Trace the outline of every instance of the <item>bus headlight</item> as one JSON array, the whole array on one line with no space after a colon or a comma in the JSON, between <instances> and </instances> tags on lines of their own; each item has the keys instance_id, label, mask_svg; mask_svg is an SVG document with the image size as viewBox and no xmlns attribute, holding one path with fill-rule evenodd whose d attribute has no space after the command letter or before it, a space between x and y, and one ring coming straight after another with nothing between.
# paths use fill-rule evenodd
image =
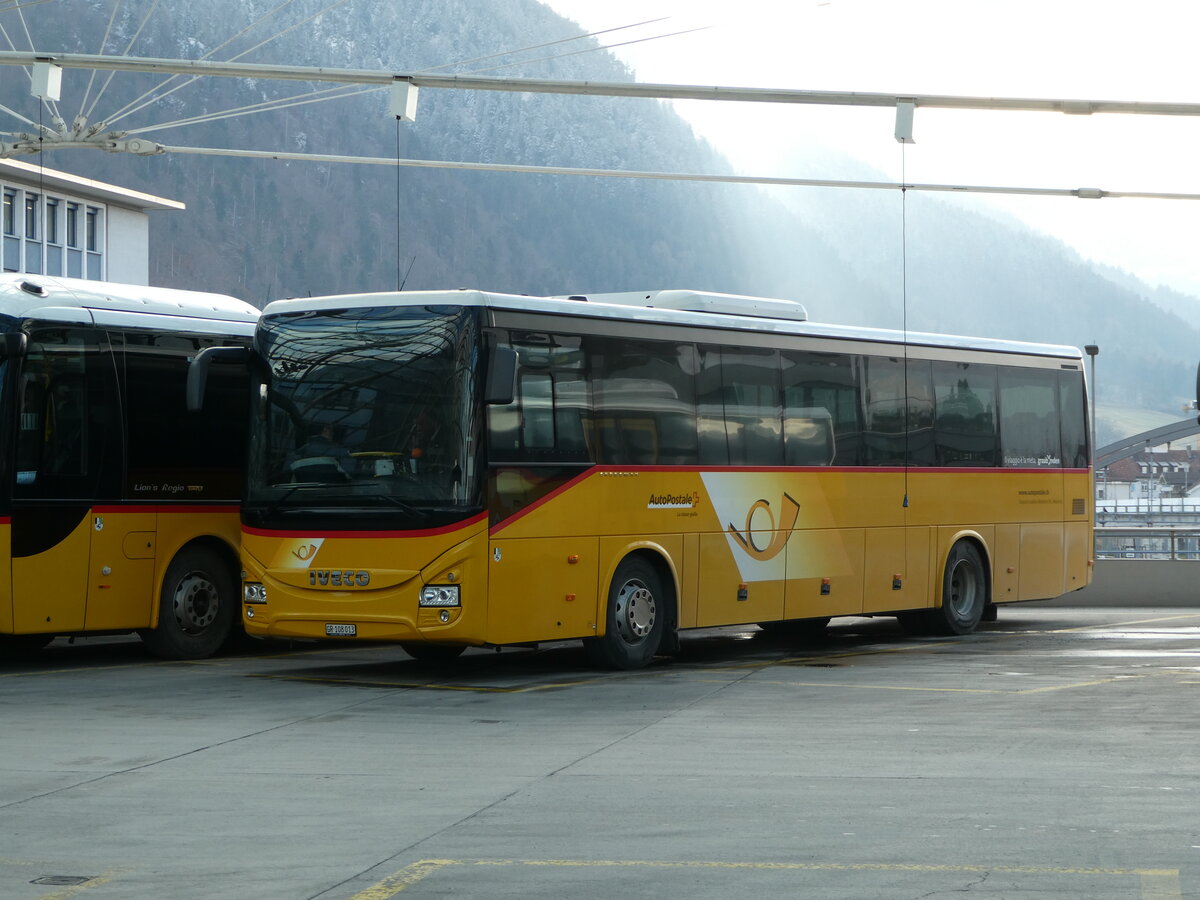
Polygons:
<instances>
[{"instance_id":1,"label":"bus headlight","mask_svg":"<svg viewBox=\"0 0 1200 900\"><path fill-rule=\"evenodd\" d=\"M243 592L244 602L250 604L265 604L267 601L265 586L260 583L248 582L243 585Z\"/></svg>"},{"instance_id":2,"label":"bus headlight","mask_svg":"<svg viewBox=\"0 0 1200 900\"><path fill-rule=\"evenodd\" d=\"M458 585L428 585L422 589L419 601L419 607L460 607L460 589Z\"/></svg>"}]
</instances>

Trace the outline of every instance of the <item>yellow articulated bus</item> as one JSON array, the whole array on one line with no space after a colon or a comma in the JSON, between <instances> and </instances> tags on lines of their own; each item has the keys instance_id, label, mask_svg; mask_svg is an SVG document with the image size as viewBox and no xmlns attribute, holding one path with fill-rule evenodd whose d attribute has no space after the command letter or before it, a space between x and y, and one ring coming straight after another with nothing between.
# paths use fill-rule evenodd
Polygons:
<instances>
[{"instance_id":1,"label":"yellow articulated bus","mask_svg":"<svg viewBox=\"0 0 1200 900\"><path fill-rule=\"evenodd\" d=\"M184 395L190 359L205 347L249 346L259 311L251 305L221 295L33 275L0 275L0 438L3 442L0 500L0 653L37 649L59 635L138 632L154 654L169 658L204 657L216 651L239 625L239 502L243 477L249 384L246 368L225 367L214 375L205 410L188 412Z\"/></svg>"},{"instance_id":2,"label":"yellow articulated bus","mask_svg":"<svg viewBox=\"0 0 1200 900\"><path fill-rule=\"evenodd\" d=\"M581 639L602 665L632 669L677 646L679 629L753 623L769 628L820 629L835 616L894 615L915 631L966 634L1003 603L1053 597L1089 583L1092 549L1092 502L1083 364L1074 348L812 324L796 302L682 291L539 298L462 290L282 300L267 306L258 327L242 543L244 626L256 636L393 640L418 659L450 659L464 648Z\"/></svg>"}]
</instances>

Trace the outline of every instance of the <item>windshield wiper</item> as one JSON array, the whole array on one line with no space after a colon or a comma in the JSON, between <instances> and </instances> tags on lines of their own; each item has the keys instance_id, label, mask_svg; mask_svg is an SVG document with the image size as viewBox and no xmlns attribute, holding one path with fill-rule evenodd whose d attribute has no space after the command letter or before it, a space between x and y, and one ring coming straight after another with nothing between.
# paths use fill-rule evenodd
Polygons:
<instances>
[{"instance_id":1,"label":"windshield wiper","mask_svg":"<svg viewBox=\"0 0 1200 900\"><path fill-rule=\"evenodd\" d=\"M426 520L430 518L430 513L405 501L400 499L389 493L380 492L378 493L367 493L361 496L367 498L383 500L419 520Z\"/></svg>"}]
</instances>

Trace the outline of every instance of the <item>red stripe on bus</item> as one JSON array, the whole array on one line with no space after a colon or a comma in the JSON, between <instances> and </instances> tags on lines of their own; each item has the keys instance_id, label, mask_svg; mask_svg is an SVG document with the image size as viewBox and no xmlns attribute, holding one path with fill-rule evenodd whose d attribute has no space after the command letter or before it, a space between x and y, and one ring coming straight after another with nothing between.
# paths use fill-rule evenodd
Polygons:
<instances>
[{"instance_id":1,"label":"red stripe on bus","mask_svg":"<svg viewBox=\"0 0 1200 900\"><path fill-rule=\"evenodd\" d=\"M220 513L237 514L240 510L239 505L221 504L206 505L193 503L189 504L152 505L144 504L133 504L114 506L95 506L91 508L93 513L102 514L137 513L162 513L177 514Z\"/></svg>"},{"instance_id":2,"label":"red stripe on bus","mask_svg":"<svg viewBox=\"0 0 1200 900\"><path fill-rule=\"evenodd\" d=\"M255 536L281 538L308 538L317 537L340 538L408 538L440 535L467 528L487 519L487 513L481 513L469 519L436 528L403 530L297 530L263 529L242 525L242 533Z\"/></svg>"},{"instance_id":3,"label":"red stripe on bus","mask_svg":"<svg viewBox=\"0 0 1200 900\"><path fill-rule=\"evenodd\" d=\"M836 473L947 474L1091 474L1091 468L942 467L864 466L789 466L773 467L731 466L713 467L678 466L593 466L490 528L489 535L494 536L585 479L607 473L644 473L683 472L700 474L709 472L776 473ZM496 466L496 468L514 469L523 468L518 464Z\"/></svg>"},{"instance_id":4,"label":"red stripe on bus","mask_svg":"<svg viewBox=\"0 0 1200 900\"><path fill-rule=\"evenodd\" d=\"M536 500L490 528L489 535L494 535L504 528L512 524L580 482L598 473L653 470L658 471L698 471L685 467L593 467L577 475L544 496ZM505 468L519 468L518 465Z\"/></svg>"}]
</instances>

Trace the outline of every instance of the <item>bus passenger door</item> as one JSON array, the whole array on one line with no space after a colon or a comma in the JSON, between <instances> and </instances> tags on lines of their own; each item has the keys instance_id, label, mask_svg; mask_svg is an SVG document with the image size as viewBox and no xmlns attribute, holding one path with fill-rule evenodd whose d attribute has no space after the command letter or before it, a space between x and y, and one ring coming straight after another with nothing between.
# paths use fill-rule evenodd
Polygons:
<instances>
[{"instance_id":1,"label":"bus passenger door","mask_svg":"<svg viewBox=\"0 0 1200 900\"><path fill-rule=\"evenodd\" d=\"M152 586L156 546L156 516L155 512L123 511L118 507L97 507L92 510L90 561L88 569L85 627L88 631L142 629L150 623L153 603Z\"/></svg>"},{"instance_id":2,"label":"bus passenger door","mask_svg":"<svg viewBox=\"0 0 1200 900\"><path fill-rule=\"evenodd\" d=\"M16 633L63 633L85 628L90 553L94 523L90 512L97 498L115 495L121 436L112 359L102 333L76 325L48 324L31 330L28 350L18 385L18 426L11 533L13 617Z\"/></svg>"}]
</instances>

